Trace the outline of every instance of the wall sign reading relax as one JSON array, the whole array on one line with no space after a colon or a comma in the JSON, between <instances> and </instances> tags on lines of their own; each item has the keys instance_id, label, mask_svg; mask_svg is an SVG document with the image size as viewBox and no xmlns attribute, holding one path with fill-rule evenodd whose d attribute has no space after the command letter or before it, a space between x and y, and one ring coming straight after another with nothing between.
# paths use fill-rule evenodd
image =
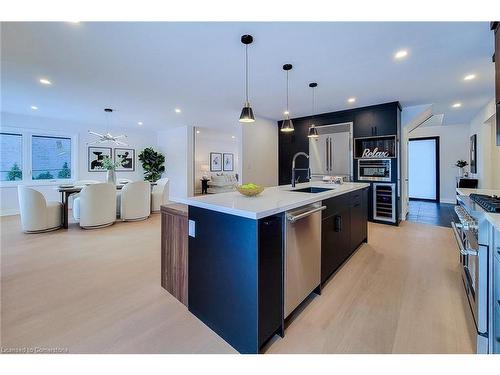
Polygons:
<instances>
[{"instance_id":1,"label":"wall sign reading relax","mask_svg":"<svg viewBox=\"0 0 500 375\"><path fill-rule=\"evenodd\" d=\"M365 148L361 157L362 158L388 158L389 156L389 152L385 151L379 151L377 147L376 146L373 150L373 151L368 148Z\"/></svg>"},{"instance_id":2,"label":"wall sign reading relax","mask_svg":"<svg viewBox=\"0 0 500 375\"><path fill-rule=\"evenodd\" d=\"M354 142L355 151L354 156L356 158L396 158L396 136L380 136L382 137L359 138L355 139Z\"/></svg>"}]
</instances>

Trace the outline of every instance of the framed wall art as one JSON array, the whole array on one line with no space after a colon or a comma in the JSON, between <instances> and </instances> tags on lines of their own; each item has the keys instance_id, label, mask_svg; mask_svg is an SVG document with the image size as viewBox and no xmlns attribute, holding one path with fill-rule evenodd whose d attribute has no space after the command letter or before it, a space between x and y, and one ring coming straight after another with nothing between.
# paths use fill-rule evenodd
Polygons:
<instances>
[{"instance_id":1,"label":"framed wall art","mask_svg":"<svg viewBox=\"0 0 500 375\"><path fill-rule=\"evenodd\" d=\"M134 149L122 148L115 148L114 151L114 159L116 162L119 158L123 159L120 167L116 168L116 171L122 172L131 171L135 171L135 151Z\"/></svg>"},{"instance_id":2,"label":"framed wall art","mask_svg":"<svg viewBox=\"0 0 500 375\"><path fill-rule=\"evenodd\" d=\"M112 148L108 147L98 147L88 146L88 172L102 172L106 171L102 168L102 162L105 157L112 158Z\"/></svg>"},{"instance_id":3,"label":"framed wall art","mask_svg":"<svg viewBox=\"0 0 500 375\"><path fill-rule=\"evenodd\" d=\"M224 153L223 156L223 171L234 171L234 154L230 153Z\"/></svg>"},{"instance_id":4,"label":"framed wall art","mask_svg":"<svg viewBox=\"0 0 500 375\"><path fill-rule=\"evenodd\" d=\"M218 172L223 170L222 161L222 153L211 152L210 155L210 171L214 172Z\"/></svg>"}]
</instances>

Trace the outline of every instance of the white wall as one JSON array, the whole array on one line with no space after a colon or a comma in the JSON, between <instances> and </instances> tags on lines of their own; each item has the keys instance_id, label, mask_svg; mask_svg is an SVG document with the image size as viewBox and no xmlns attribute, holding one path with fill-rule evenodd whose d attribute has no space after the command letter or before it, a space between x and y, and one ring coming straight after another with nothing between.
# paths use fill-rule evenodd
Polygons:
<instances>
[{"instance_id":1,"label":"white wall","mask_svg":"<svg viewBox=\"0 0 500 375\"><path fill-rule=\"evenodd\" d=\"M261 118L257 118L254 123L241 125L242 138L241 141L241 156L242 166L241 170L242 178L242 183L253 183L265 186L274 186L278 185L278 133L277 122Z\"/></svg>"},{"instance_id":2,"label":"white wall","mask_svg":"<svg viewBox=\"0 0 500 375\"><path fill-rule=\"evenodd\" d=\"M401 208L400 217L405 220L408 210L409 197L408 170L408 144L409 132L423 123L424 121L432 116L432 104L425 104L427 105L411 106L402 108L401 119L401 128L399 132L400 138L400 149L401 147L400 156L401 169L400 184L400 194Z\"/></svg>"},{"instance_id":3,"label":"white wall","mask_svg":"<svg viewBox=\"0 0 500 375\"><path fill-rule=\"evenodd\" d=\"M477 172L476 176L479 181L479 188L496 189L500 189L500 146L496 146L495 129L495 103L493 98L478 113L471 122L469 135L477 134ZM469 156L465 160L469 160Z\"/></svg>"},{"instance_id":4,"label":"white wall","mask_svg":"<svg viewBox=\"0 0 500 375\"><path fill-rule=\"evenodd\" d=\"M88 172L88 156L87 143L95 140L95 137L88 134L88 130L93 130L97 132L109 131L113 134L126 134L128 146L123 147L136 149L136 153L135 157L136 167L134 172L117 172L117 178L127 178L133 180L143 180L143 170L137 156L140 151L147 147L152 147L156 148L157 142L156 133L143 129L126 129L115 127L105 129L103 125L96 125L73 122L59 119L43 117L39 117L2 112L1 115L1 127L10 127L35 130L41 133L46 132L60 132L66 135L73 135L77 136L78 140L77 165L76 175L72 176L72 180L83 179L90 179L94 180L105 181L106 172ZM17 185L11 186L5 187L0 187L0 215L9 214L13 214L18 213ZM58 184L48 182L41 185L37 182L26 186L32 186L43 193L47 200L60 200L60 195L55 189ZM114 148L114 146L110 145L108 146Z\"/></svg>"},{"instance_id":5,"label":"white wall","mask_svg":"<svg viewBox=\"0 0 500 375\"><path fill-rule=\"evenodd\" d=\"M464 125L423 126L417 128L409 133L410 138L426 137L435 136L439 136L440 146L440 200L444 203L454 203L456 200L456 179L458 172L455 162L460 159L468 160L469 151L469 124Z\"/></svg>"},{"instance_id":6,"label":"white wall","mask_svg":"<svg viewBox=\"0 0 500 375\"><path fill-rule=\"evenodd\" d=\"M218 129L205 128L201 127L195 127L194 156L194 190L197 194L201 193L201 182L200 180L204 173L202 170L202 166L210 166L210 152L227 153L232 153L234 156L234 173L241 174L240 165L240 138L241 132L238 128L232 132L228 132ZM206 173L211 173L210 171Z\"/></svg>"},{"instance_id":7,"label":"white wall","mask_svg":"<svg viewBox=\"0 0 500 375\"><path fill-rule=\"evenodd\" d=\"M491 182L490 189L500 189L500 146L496 146L496 115L489 120L490 136L492 150L491 153L491 172L493 176Z\"/></svg>"},{"instance_id":8,"label":"white wall","mask_svg":"<svg viewBox=\"0 0 500 375\"><path fill-rule=\"evenodd\" d=\"M193 138L194 129L190 126L182 126L163 131L158 132L158 148L164 154L166 159L165 164L166 169L165 176L169 178L169 194L171 199L184 198L194 195L193 178Z\"/></svg>"}]
</instances>

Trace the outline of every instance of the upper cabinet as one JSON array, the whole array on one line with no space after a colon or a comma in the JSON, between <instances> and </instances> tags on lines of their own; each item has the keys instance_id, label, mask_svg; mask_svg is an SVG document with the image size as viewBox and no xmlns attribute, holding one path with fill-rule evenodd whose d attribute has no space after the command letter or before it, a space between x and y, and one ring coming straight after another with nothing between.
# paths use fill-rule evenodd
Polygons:
<instances>
[{"instance_id":1,"label":"upper cabinet","mask_svg":"<svg viewBox=\"0 0 500 375\"><path fill-rule=\"evenodd\" d=\"M361 111L356 113L354 117L354 122L356 125L353 130L353 135L355 138L364 137L370 137L374 135L373 118L372 111Z\"/></svg>"},{"instance_id":2,"label":"upper cabinet","mask_svg":"<svg viewBox=\"0 0 500 375\"><path fill-rule=\"evenodd\" d=\"M354 138L393 135L397 135L397 112L396 108L379 109L372 109L360 110L354 117L354 128L353 132Z\"/></svg>"}]
</instances>

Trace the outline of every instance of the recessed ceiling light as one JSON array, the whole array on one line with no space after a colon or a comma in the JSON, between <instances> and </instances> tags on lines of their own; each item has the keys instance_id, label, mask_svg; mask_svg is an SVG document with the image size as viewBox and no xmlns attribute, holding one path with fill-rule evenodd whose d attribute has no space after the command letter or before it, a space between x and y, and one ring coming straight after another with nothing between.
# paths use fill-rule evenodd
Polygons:
<instances>
[{"instance_id":1,"label":"recessed ceiling light","mask_svg":"<svg viewBox=\"0 0 500 375\"><path fill-rule=\"evenodd\" d=\"M200 131L198 130L195 132L198 134L200 134Z\"/></svg>"},{"instance_id":2,"label":"recessed ceiling light","mask_svg":"<svg viewBox=\"0 0 500 375\"><path fill-rule=\"evenodd\" d=\"M38 107L33 105L30 107L32 110L38 110Z\"/></svg>"},{"instance_id":3,"label":"recessed ceiling light","mask_svg":"<svg viewBox=\"0 0 500 375\"><path fill-rule=\"evenodd\" d=\"M138 124L139 125L143 125L143 122L139 121Z\"/></svg>"},{"instance_id":4,"label":"recessed ceiling light","mask_svg":"<svg viewBox=\"0 0 500 375\"><path fill-rule=\"evenodd\" d=\"M476 75L474 74L469 74L464 77L464 81L472 80L476 78Z\"/></svg>"},{"instance_id":5,"label":"recessed ceiling light","mask_svg":"<svg viewBox=\"0 0 500 375\"><path fill-rule=\"evenodd\" d=\"M354 103L356 100L356 98L352 97L347 100L349 103Z\"/></svg>"},{"instance_id":6,"label":"recessed ceiling light","mask_svg":"<svg viewBox=\"0 0 500 375\"><path fill-rule=\"evenodd\" d=\"M394 56L397 59L401 59L407 56L408 55L408 51L406 50L400 50L396 52Z\"/></svg>"},{"instance_id":7,"label":"recessed ceiling light","mask_svg":"<svg viewBox=\"0 0 500 375\"><path fill-rule=\"evenodd\" d=\"M458 108L462 106L463 105L459 102L455 103L451 106L454 108Z\"/></svg>"},{"instance_id":8,"label":"recessed ceiling light","mask_svg":"<svg viewBox=\"0 0 500 375\"><path fill-rule=\"evenodd\" d=\"M51 85L52 83L51 81L45 78L41 78L40 80L39 78L39 82L42 84L47 85Z\"/></svg>"},{"instance_id":9,"label":"recessed ceiling light","mask_svg":"<svg viewBox=\"0 0 500 375\"><path fill-rule=\"evenodd\" d=\"M181 113L181 109L179 108L175 108L175 112L177 113Z\"/></svg>"},{"instance_id":10,"label":"recessed ceiling light","mask_svg":"<svg viewBox=\"0 0 500 375\"><path fill-rule=\"evenodd\" d=\"M233 135L232 138L233 139L237 138Z\"/></svg>"}]
</instances>

